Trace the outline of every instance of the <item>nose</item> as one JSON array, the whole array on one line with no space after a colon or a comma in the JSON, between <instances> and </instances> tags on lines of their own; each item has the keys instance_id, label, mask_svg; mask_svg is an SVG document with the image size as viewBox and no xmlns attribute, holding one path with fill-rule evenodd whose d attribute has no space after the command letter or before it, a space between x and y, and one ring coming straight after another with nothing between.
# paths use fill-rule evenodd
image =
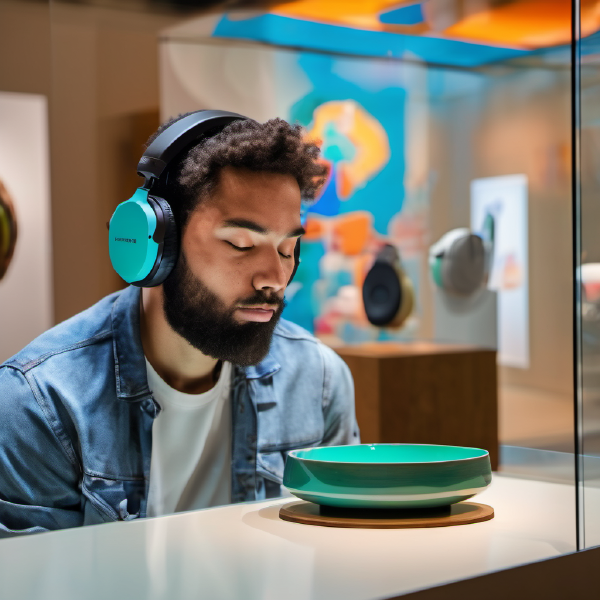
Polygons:
<instances>
[{"instance_id":1,"label":"nose","mask_svg":"<svg viewBox=\"0 0 600 600\"><path fill-rule=\"evenodd\" d=\"M279 292L285 289L291 270L288 275L284 262L276 248L268 248L257 258L258 265L255 271L253 279L253 287L257 290Z\"/></svg>"}]
</instances>

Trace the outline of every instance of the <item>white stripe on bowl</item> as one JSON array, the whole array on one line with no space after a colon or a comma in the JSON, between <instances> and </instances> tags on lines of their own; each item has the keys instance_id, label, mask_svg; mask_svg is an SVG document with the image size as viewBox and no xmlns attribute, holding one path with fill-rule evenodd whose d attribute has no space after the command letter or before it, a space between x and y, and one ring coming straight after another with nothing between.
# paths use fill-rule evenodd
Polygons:
<instances>
[{"instance_id":1,"label":"white stripe on bowl","mask_svg":"<svg viewBox=\"0 0 600 600\"><path fill-rule=\"evenodd\" d=\"M324 492L309 492L288 487L286 488L293 494L315 497L321 497L367 501L417 501L458 496L470 495L474 495L484 490L487 486L482 487L452 491L428 493L424 494L353 494Z\"/></svg>"}]
</instances>

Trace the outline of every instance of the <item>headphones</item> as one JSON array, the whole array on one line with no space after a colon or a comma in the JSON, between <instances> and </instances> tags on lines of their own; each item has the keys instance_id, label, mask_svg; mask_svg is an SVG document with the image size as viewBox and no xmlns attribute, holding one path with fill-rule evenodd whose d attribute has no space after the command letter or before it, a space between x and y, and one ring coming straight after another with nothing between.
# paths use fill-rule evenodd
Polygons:
<instances>
[{"instance_id":1,"label":"headphones","mask_svg":"<svg viewBox=\"0 0 600 600\"><path fill-rule=\"evenodd\" d=\"M388 244L379 252L372 267L365 278L362 291L365 310L368 320L375 326L401 327L414 309L414 291L410 280L402 268L399 252L394 246Z\"/></svg>"},{"instance_id":2,"label":"headphones","mask_svg":"<svg viewBox=\"0 0 600 600\"><path fill-rule=\"evenodd\" d=\"M486 285L490 272L493 243L493 231L491 232L490 239L486 240L480 235L472 233L466 228L458 228L447 233L435 244L429 249L429 264L432 277L436 285L444 291L453 296L468 297L481 289Z\"/></svg>"},{"instance_id":3,"label":"headphones","mask_svg":"<svg viewBox=\"0 0 600 600\"><path fill-rule=\"evenodd\" d=\"M213 110L200 110L179 119L159 134L146 149L137 166L137 172L145 179L144 184L135 191L132 197L118 205L109 221L109 254L114 269L126 282L139 287L153 287L163 283L175 266L179 252L179 243L175 221L169 202L153 192L159 183L166 184L168 175L168 166L185 150L201 139L217 135L224 127L237 120L251 120L237 113ZM290 281L294 276L299 264L300 245L298 240L294 252L295 264Z\"/></svg>"},{"instance_id":4,"label":"headphones","mask_svg":"<svg viewBox=\"0 0 600 600\"><path fill-rule=\"evenodd\" d=\"M0 181L0 281L6 272L13 256L15 246L17 239L17 224L16 217L11 199L1 180Z\"/></svg>"}]
</instances>

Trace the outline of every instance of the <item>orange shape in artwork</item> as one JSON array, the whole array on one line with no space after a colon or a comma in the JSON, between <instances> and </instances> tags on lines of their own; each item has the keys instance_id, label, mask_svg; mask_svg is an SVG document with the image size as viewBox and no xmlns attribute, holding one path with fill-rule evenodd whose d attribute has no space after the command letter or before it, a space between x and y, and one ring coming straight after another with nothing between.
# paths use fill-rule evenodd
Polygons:
<instances>
[{"instance_id":1,"label":"orange shape in artwork","mask_svg":"<svg viewBox=\"0 0 600 600\"><path fill-rule=\"evenodd\" d=\"M308 217L305 225L305 229L306 233L303 235L303 239L309 241L314 241L318 240L322 238L324 233L324 228L322 222L318 219Z\"/></svg>"},{"instance_id":2,"label":"orange shape in artwork","mask_svg":"<svg viewBox=\"0 0 600 600\"><path fill-rule=\"evenodd\" d=\"M293 0L274 5L269 12L286 17L366 30L448 39L456 39L476 43L526 49L531 49L571 43L571 3L566 0L516 0L468 2L464 0L420 1L424 21L413 25L405 25L381 22L380 14L395 9L416 4L414 0L315 0ZM579 0L581 36L587 37L600 29L600 6L597 0Z\"/></svg>"},{"instance_id":3,"label":"orange shape in artwork","mask_svg":"<svg viewBox=\"0 0 600 600\"><path fill-rule=\"evenodd\" d=\"M343 165L340 165L338 174L337 183L337 191L340 198L347 198L353 193L354 189L354 183L351 176L349 171L343 168Z\"/></svg>"},{"instance_id":4,"label":"orange shape in artwork","mask_svg":"<svg viewBox=\"0 0 600 600\"><path fill-rule=\"evenodd\" d=\"M339 250L344 254L348 256L352 256L360 254L364 249L371 235L371 228L372 214L360 211L337 216L333 230Z\"/></svg>"},{"instance_id":5,"label":"orange shape in artwork","mask_svg":"<svg viewBox=\"0 0 600 600\"><path fill-rule=\"evenodd\" d=\"M287 1L272 7L271 12L284 16L305 20L309 20L338 25L362 28L369 30L382 30L386 28L379 18L379 13L395 8L402 3L397 0L345 0L341 2L337 0L296 0L291 2Z\"/></svg>"},{"instance_id":6,"label":"orange shape in artwork","mask_svg":"<svg viewBox=\"0 0 600 600\"><path fill-rule=\"evenodd\" d=\"M502 290L507 290L519 288L523 281L523 270L513 254L509 254L506 258L503 266L502 275Z\"/></svg>"},{"instance_id":7,"label":"orange shape in artwork","mask_svg":"<svg viewBox=\"0 0 600 600\"><path fill-rule=\"evenodd\" d=\"M571 3L560 0L521 0L517 2L510 2L499 3L495 6L488 5L486 10L482 4L480 10L464 15L455 23L444 30L443 37L462 39L487 44L505 45L527 49L533 49L571 43ZM581 0L581 33L583 38L597 31L600 25L600 11L596 0Z\"/></svg>"}]
</instances>

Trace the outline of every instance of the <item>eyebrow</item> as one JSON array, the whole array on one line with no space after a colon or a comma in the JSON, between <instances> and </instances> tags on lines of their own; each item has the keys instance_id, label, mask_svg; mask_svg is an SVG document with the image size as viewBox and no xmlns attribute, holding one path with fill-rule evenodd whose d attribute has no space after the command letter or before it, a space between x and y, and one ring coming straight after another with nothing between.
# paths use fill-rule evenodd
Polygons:
<instances>
[{"instance_id":1,"label":"eyebrow","mask_svg":"<svg viewBox=\"0 0 600 600\"><path fill-rule=\"evenodd\" d=\"M224 227L230 227L247 229L260 234L267 234L271 231L251 220L234 218L225 220L223 224ZM289 238L304 235L306 232L303 227L298 227L285 236Z\"/></svg>"}]
</instances>

